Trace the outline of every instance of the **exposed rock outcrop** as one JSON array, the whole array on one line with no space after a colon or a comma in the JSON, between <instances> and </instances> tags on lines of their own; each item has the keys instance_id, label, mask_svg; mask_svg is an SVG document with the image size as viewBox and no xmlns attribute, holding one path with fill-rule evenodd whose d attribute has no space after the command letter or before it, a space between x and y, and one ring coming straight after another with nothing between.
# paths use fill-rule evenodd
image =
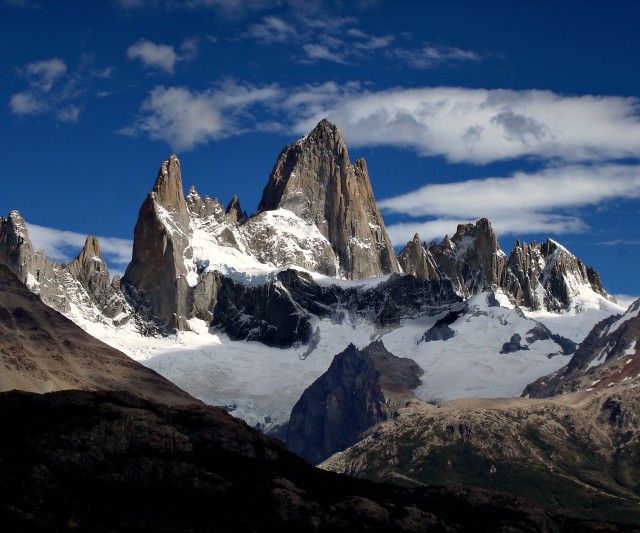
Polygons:
<instances>
[{"instance_id":1,"label":"exposed rock outcrop","mask_svg":"<svg viewBox=\"0 0 640 533\"><path fill-rule=\"evenodd\" d=\"M82 251L74 260L66 264L66 268L73 278L81 284L96 307L108 318L113 318L125 312L127 305L118 287L119 279L110 280L109 271L101 253L99 242L95 236L88 236Z\"/></svg>"},{"instance_id":2,"label":"exposed rock outcrop","mask_svg":"<svg viewBox=\"0 0 640 533\"><path fill-rule=\"evenodd\" d=\"M426 279L448 278L460 295L466 298L487 289L501 289L514 305L535 309L546 309L555 313L571 308L580 298L582 292L592 291L610 301L615 301L603 288L597 272L584 264L564 247L551 239L542 244L516 242L509 259L500 248L495 233L488 219L480 219L474 224L461 224L451 240L447 235L440 244L432 242L427 250L420 246L417 234L399 254L398 259L404 271Z\"/></svg>"},{"instance_id":3,"label":"exposed rock outcrop","mask_svg":"<svg viewBox=\"0 0 640 533\"><path fill-rule=\"evenodd\" d=\"M440 280L441 278L438 267L432 254L426 245L421 245L419 235L416 233L414 237L400 253L398 256L398 261L402 270L406 274L412 274L419 278L429 280Z\"/></svg>"},{"instance_id":4,"label":"exposed rock outcrop","mask_svg":"<svg viewBox=\"0 0 640 533\"><path fill-rule=\"evenodd\" d=\"M126 320L126 316L122 315L127 309L127 304L118 287L119 279L110 280L109 272L102 256L97 238L92 236L88 237L82 250L76 259L67 264L60 264L50 261L42 250L36 252L30 240L26 223L17 211L11 211L8 218L0 217L0 264L6 265L30 290L39 295L44 302L54 309L63 313L70 313L72 304L91 319L101 315L106 318L114 318L122 314L121 320Z\"/></svg>"},{"instance_id":5,"label":"exposed rock outcrop","mask_svg":"<svg viewBox=\"0 0 640 533\"><path fill-rule=\"evenodd\" d=\"M174 154L161 165L155 184L140 209L134 232L134 240L132 258L121 281L123 285L131 285L147 299L155 315L165 324L172 328L186 329L185 319L189 314L189 289L185 259L191 258L189 213L184 196L179 160Z\"/></svg>"},{"instance_id":6,"label":"exposed rock outcrop","mask_svg":"<svg viewBox=\"0 0 640 533\"><path fill-rule=\"evenodd\" d=\"M265 188L258 208L259 212L283 208L291 211L303 219L316 225L322 235L327 238L339 260L341 274L350 279L360 279L400 271L381 216L375 202L365 161L361 159L351 164L345 143L335 125L323 119L311 133L287 147L281 152Z\"/></svg>"},{"instance_id":7,"label":"exposed rock outcrop","mask_svg":"<svg viewBox=\"0 0 640 533\"><path fill-rule=\"evenodd\" d=\"M507 259L504 253L500 248L494 231L488 219L480 219L474 224L461 224L452 238L445 237L441 244L432 243L429 249L441 271L450 280L462 296L467 297L481 292L486 289L502 287L504 283Z\"/></svg>"},{"instance_id":8,"label":"exposed rock outcrop","mask_svg":"<svg viewBox=\"0 0 640 533\"><path fill-rule=\"evenodd\" d=\"M235 282L229 278L221 277L212 326L236 339L256 340L272 346L286 347L308 343L313 332L311 324L312 317L327 318L340 323L347 321L355 325L364 320L381 328L389 328L399 325L402 319L435 315L452 304L460 301L448 280L441 282L423 280L412 276L394 275L372 287L345 287L338 285L322 286L315 283L309 274L293 269L289 269L278 273L269 283L256 286L250 286Z\"/></svg>"},{"instance_id":9,"label":"exposed rock outcrop","mask_svg":"<svg viewBox=\"0 0 640 533\"><path fill-rule=\"evenodd\" d=\"M534 309L541 308L556 312L569 308L581 290L589 289L611 301L616 301L603 289L599 276L594 269L585 265L564 247L549 238L545 243L539 244L533 242L528 246L517 241L509 259L509 277L503 285L517 305L523 305Z\"/></svg>"},{"instance_id":10,"label":"exposed rock outcrop","mask_svg":"<svg viewBox=\"0 0 640 533\"><path fill-rule=\"evenodd\" d=\"M387 351L381 341L376 341L360 351L352 344L335 357L329 369L307 389L292 410L286 440L288 448L316 465L334 453L354 444L362 438L363 433L382 421L391 418L398 408L414 398L410 390L418 386L422 369L411 359L399 358Z\"/></svg>"}]
</instances>

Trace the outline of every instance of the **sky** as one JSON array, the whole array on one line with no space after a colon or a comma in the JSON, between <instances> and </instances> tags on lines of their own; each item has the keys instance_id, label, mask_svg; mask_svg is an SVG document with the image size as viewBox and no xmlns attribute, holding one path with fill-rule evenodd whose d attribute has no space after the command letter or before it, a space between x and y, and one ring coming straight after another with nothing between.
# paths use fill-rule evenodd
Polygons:
<instances>
[{"instance_id":1,"label":"sky","mask_svg":"<svg viewBox=\"0 0 640 533\"><path fill-rule=\"evenodd\" d=\"M600 273L606 291L627 298L640 295L637 273L640 260L640 33L640 3L624 1L548 1L492 2L380 0L0 0L0 29L5 47L1 56L0 154L2 158L0 215L17 209L26 220L33 243L55 261L71 260L80 250L87 234L97 235L112 273L122 273L130 257L133 231L140 206L153 185L160 165L173 152L180 157L185 190L194 184L201 196L216 197L225 205L237 194L244 210L254 213L279 152L326 118L336 124L344 137L352 160L366 158L374 193L397 251L417 232L427 242L455 233L457 225L486 217L492 222L503 250L509 254L516 239L540 242L552 237Z\"/></svg>"}]
</instances>

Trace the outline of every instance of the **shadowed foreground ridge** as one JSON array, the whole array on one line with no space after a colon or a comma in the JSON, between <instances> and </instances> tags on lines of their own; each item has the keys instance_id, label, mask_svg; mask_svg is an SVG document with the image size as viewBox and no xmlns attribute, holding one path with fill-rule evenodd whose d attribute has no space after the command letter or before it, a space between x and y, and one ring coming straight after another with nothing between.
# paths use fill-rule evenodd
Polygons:
<instances>
[{"instance_id":1,"label":"shadowed foreground ridge","mask_svg":"<svg viewBox=\"0 0 640 533\"><path fill-rule=\"evenodd\" d=\"M368 482L318 470L286 450L280 441L263 436L219 409L200 405L169 407L149 402L123 392L64 391L40 395L15 391L0 394L0 425L4 430L0 445L0 519L4 531L207 531L590 531L605 524L587 523L547 514L534 505L515 497L462 487L412 489ZM609 531L623 531L614 525L607 525Z\"/></svg>"}]
</instances>

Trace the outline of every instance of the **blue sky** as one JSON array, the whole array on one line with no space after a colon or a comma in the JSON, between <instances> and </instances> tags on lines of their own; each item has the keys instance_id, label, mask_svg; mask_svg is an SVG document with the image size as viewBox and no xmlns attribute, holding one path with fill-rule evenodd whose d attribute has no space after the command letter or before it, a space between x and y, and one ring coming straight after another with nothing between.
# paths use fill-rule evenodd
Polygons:
<instances>
[{"instance_id":1,"label":"blue sky","mask_svg":"<svg viewBox=\"0 0 640 533\"><path fill-rule=\"evenodd\" d=\"M509 253L516 238L539 241L551 236L599 271L609 293L640 295L636 274L640 256L640 68L639 5L625 1L533 1L511 2L184 0L0 0L0 26L6 47L0 57L3 104L0 108L3 170L0 214L17 208L30 225L32 240L59 261L74 257L87 234L98 235L112 271L124 270L138 210L153 183L160 163L173 151L180 156L185 184L226 204L237 193L244 209L254 211L280 149L311 129L323 116L336 123L344 135L352 159L366 157L375 195L395 246L400 246L418 232L426 241L453 234L458 223L486 217L492 221L503 249Z\"/></svg>"}]
</instances>

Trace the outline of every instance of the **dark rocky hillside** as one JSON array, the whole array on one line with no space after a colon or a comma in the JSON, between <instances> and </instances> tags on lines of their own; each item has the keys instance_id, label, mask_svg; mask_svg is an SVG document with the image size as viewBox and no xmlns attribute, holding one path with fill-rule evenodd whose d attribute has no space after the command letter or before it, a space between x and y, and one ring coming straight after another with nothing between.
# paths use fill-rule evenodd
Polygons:
<instances>
[{"instance_id":1,"label":"dark rocky hillside","mask_svg":"<svg viewBox=\"0 0 640 533\"><path fill-rule=\"evenodd\" d=\"M0 444L0 521L3 531L120 531L188 532L301 531L475 531L625 531L622 527L573 520L548 514L537 507L513 496L460 487L415 489L376 484L315 469L286 450L280 442L263 436L219 409L205 406L168 407L141 400L127 393L68 391L39 395L20 392L0 393L0 425L4 432Z\"/></svg>"}]
</instances>

